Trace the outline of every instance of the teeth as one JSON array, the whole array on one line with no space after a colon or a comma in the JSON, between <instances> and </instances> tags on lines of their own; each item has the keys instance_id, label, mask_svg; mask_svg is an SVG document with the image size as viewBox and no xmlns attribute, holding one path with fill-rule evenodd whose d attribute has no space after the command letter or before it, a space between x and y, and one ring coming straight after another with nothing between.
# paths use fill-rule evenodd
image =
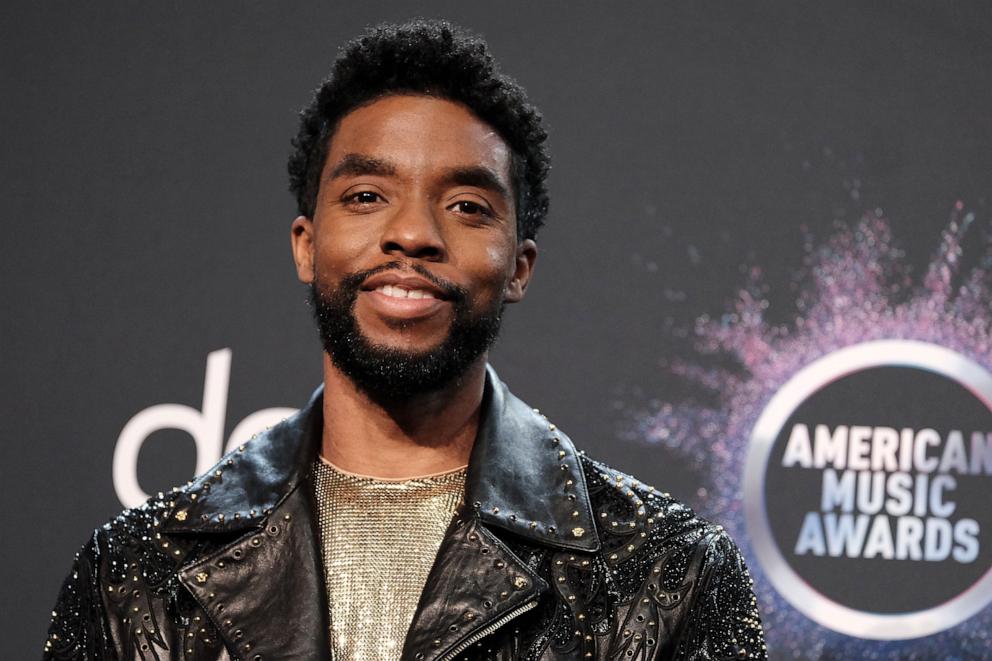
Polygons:
<instances>
[{"instance_id":1,"label":"teeth","mask_svg":"<svg viewBox=\"0 0 992 661\"><path fill-rule=\"evenodd\" d=\"M387 296L398 298L423 299L432 299L436 297L430 291L419 289L408 289L392 285L385 285L375 289Z\"/></svg>"}]
</instances>

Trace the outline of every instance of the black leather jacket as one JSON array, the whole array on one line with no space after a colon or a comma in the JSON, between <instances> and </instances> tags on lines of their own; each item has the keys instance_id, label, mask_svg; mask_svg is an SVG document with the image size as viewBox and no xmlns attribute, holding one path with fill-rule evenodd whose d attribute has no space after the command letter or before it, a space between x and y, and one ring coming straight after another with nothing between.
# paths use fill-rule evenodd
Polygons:
<instances>
[{"instance_id":1,"label":"black leather jacket","mask_svg":"<svg viewBox=\"0 0 992 661\"><path fill-rule=\"evenodd\" d=\"M446 661L452 659L616 660L765 658L765 645L748 574L735 545L721 528L700 519L678 501L579 453L566 435L514 396L489 370L481 427L470 460L464 507L447 530L403 648L403 661ZM187 486L124 513L98 530L79 554L59 596L45 648L45 659L240 660L329 659L328 618L311 478L322 430L322 391L318 390L305 409L223 458L216 467Z\"/></svg>"}]
</instances>

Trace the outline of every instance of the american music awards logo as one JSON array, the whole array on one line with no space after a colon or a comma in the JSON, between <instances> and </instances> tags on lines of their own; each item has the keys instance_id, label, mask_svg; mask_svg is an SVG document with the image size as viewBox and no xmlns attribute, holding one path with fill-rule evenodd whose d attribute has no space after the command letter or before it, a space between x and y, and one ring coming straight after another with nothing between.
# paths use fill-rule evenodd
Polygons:
<instances>
[{"instance_id":1,"label":"american music awards logo","mask_svg":"<svg viewBox=\"0 0 992 661\"><path fill-rule=\"evenodd\" d=\"M856 637L889 640L922 637L953 627L984 609L992 599L992 545L987 543L992 524L989 500L992 470L992 374L965 356L933 344L906 340L882 340L855 345L827 355L800 371L776 393L755 424L744 472L745 519L752 547L772 584L793 607L825 627Z\"/></svg>"},{"instance_id":2,"label":"american music awards logo","mask_svg":"<svg viewBox=\"0 0 992 661\"><path fill-rule=\"evenodd\" d=\"M881 211L865 215L855 226L841 226L825 241L808 240L806 270L796 276L796 316L792 324L773 324L765 314L770 302L758 267L753 269L734 306L721 317L700 319L694 330L699 351L728 357L734 368L705 367L688 360L673 363L671 373L713 393L717 404L667 403L637 415L632 437L664 445L699 470L703 486L694 506L726 527L741 546L754 576L770 648L777 656L801 658L992 658L992 419L992 226L975 228L979 254L963 268L963 240L976 218L959 201L923 276L913 277Z\"/></svg>"}]
</instances>

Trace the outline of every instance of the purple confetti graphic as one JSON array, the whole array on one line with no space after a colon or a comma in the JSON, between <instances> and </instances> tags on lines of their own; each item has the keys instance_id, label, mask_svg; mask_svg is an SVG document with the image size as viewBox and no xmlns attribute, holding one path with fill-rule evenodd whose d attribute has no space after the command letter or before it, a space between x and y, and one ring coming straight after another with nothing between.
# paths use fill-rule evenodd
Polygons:
<instances>
[{"instance_id":1,"label":"purple confetti graphic","mask_svg":"<svg viewBox=\"0 0 992 661\"><path fill-rule=\"evenodd\" d=\"M946 347L992 371L992 233L983 230L982 251L967 268L962 266L962 240L976 217L957 202L937 249L922 278L912 278L902 250L895 244L889 222L879 212L865 215L854 227L840 225L833 237L818 247L807 234L805 269L797 278L796 316L791 323L776 325L767 319L769 301L760 268L752 268L732 310L718 318L701 317L694 326L698 351L728 357L739 369L709 368L681 360L670 367L672 374L713 393L717 405L711 408L693 403L666 403L639 417L635 432L641 441L665 446L698 470L703 485L696 505L701 514L720 521L738 541L751 567L773 658L886 659L975 659L992 657L992 607L959 625L926 638L894 641L856 639L821 627L792 608L772 587L751 549L745 525L742 491L744 467L752 429L770 399L798 371L823 356L855 344L882 339L918 340Z\"/></svg>"}]
</instances>

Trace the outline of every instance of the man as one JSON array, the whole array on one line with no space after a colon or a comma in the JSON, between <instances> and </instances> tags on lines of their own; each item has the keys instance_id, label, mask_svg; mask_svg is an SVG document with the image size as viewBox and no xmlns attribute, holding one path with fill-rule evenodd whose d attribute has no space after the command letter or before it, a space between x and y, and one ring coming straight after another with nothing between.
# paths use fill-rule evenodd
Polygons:
<instances>
[{"instance_id":1,"label":"man","mask_svg":"<svg viewBox=\"0 0 992 661\"><path fill-rule=\"evenodd\" d=\"M304 410L223 458L215 468L183 488L123 514L98 531L79 555L55 608L45 657L83 659L397 659L413 661L464 659L712 659L765 657L760 623L746 568L728 535L670 497L583 455L555 425L511 395L486 362L505 305L523 299L538 255L534 238L547 212L545 135L539 115L516 84L497 72L482 42L438 21L377 28L346 48L303 116L289 170L300 213L292 225L292 248L299 279L308 285L324 351L324 382Z\"/></svg>"}]
</instances>

